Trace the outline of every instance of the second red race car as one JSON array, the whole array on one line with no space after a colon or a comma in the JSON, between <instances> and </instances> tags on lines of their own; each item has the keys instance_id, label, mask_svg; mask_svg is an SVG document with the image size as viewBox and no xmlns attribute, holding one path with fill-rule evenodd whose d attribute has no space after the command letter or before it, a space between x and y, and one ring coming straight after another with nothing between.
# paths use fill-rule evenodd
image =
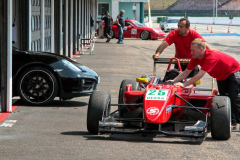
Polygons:
<instances>
[{"instance_id":1,"label":"second red race car","mask_svg":"<svg viewBox=\"0 0 240 160\"><path fill-rule=\"evenodd\" d=\"M159 28L148 27L145 25L135 20L127 19L125 19L125 26L123 30L123 38L141 38L142 40L155 39L161 39L165 38L166 34ZM113 38L118 38L118 28L116 22L113 22L113 24L112 28L110 32L110 36ZM97 30L97 33L99 33L99 30ZM101 21L101 22L105 23L102 21ZM104 23L103 26L104 28Z\"/></svg>"}]
</instances>

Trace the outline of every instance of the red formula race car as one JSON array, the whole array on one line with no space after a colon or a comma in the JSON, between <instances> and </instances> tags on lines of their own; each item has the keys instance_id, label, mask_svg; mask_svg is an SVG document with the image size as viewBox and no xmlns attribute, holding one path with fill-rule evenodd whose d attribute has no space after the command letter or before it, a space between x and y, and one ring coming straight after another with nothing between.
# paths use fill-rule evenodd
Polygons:
<instances>
[{"instance_id":1,"label":"red formula race car","mask_svg":"<svg viewBox=\"0 0 240 160\"><path fill-rule=\"evenodd\" d=\"M110 134L114 133L127 134L135 134L139 133L144 134L163 134L168 136L181 137L188 137L190 138L204 140L208 133L211 132L212 139L223 140L227 140L230 138L231 128L231 106L230 99L225 96L217 96L218 90L212 88L202 87L196 87L193 85L183 88L166 81L174 78L181 72L180 63L188 63L186 59L179 60L176 58L171 59L158 59L154 61L154 71L156 68L156 63L169 63L169 65L164 78L162 79L158 76L144 76L141 78L137 78L137 82L130 80L123 80L120 86L118 102L120 104L111 104L110 94L102 91L95 91L91 96L89 101L87 119L87 128L90 133L95 134ZM180 70L170 69L172 63L177 64ZM114 105L119 108L111 113L111 106L115 106ZM212 91L209 95L204 92L196 93L196 91ZM117 111L120 116L115 117Z\"/></svg>"},{"instance_id":2,"label":"red formula race car","mask_svg":"<svg viewBox=\"0 0 240 160\"><path fill-rule=\"evenodd\" d=\"M148 27L135 20L127 19L125 19L125 26L123 32L123 38L140 38L144 40L153 39L161 39L165 38L166 34L160 28L156 28ZM112 30L110 32L110 36L113 38L118 38L118 28L116 22L113 22ZM97 30L97 33L99 33L99 30ZM101 22L105 23L102 21L101 21ZM104 28L104 23L103 26Z\"/></svg>"}]
</instances>

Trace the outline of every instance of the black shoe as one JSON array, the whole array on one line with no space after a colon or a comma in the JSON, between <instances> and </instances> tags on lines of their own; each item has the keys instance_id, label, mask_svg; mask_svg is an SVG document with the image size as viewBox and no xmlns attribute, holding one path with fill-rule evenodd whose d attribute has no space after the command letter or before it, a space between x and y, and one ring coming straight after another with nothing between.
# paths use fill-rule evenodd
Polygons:
<instances>
[{"instance_id":1,"label":"black shoe","mask_svg":"<svg viewBox=\"0 0 240 160\"><path fill-rule=\"evenodd\" d=\"M108 38L106 42L109 42L110 40L110 38Z\"/></svg>"}]
</instances>

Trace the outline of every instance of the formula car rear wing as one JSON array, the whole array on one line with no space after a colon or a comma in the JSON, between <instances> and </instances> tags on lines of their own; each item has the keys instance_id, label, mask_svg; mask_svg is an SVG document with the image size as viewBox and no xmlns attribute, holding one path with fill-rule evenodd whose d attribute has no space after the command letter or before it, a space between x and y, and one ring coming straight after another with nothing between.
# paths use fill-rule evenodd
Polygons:
<instances>
[{"instance_id":1,"label":"formula car rear wing","mask_svg":"<svg viewBox=\"0 0 240 160\"><path fill-rule=\"evenodd\" d=\"M184 58L179 59L175 57L173 58L162 58L154 59L154 64L153 75L156 76L156 65L157 63L162 64L169 64L167 70L170 70L171 64L177 64L180 71L182 71L180 63L181 64L188 64L190 61L190 59L182 59Z\"/></svg>"}]
</instances>

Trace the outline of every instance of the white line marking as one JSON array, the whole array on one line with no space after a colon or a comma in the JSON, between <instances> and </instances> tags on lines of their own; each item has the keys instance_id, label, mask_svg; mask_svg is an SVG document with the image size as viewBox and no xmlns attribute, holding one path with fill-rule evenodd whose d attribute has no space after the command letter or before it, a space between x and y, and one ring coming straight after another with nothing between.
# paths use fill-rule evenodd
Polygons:
<instances>
[{"instance_id":1,"label":"white line marking","mask_svg":"<svg viewBox=\"0 0 240 160\"><path fill-rule=\"evenodd\" d=\"M0 127L11 127L18 121L16 120L6 120L5 122L0 125Z\"/></svg>"}]
</instances>

